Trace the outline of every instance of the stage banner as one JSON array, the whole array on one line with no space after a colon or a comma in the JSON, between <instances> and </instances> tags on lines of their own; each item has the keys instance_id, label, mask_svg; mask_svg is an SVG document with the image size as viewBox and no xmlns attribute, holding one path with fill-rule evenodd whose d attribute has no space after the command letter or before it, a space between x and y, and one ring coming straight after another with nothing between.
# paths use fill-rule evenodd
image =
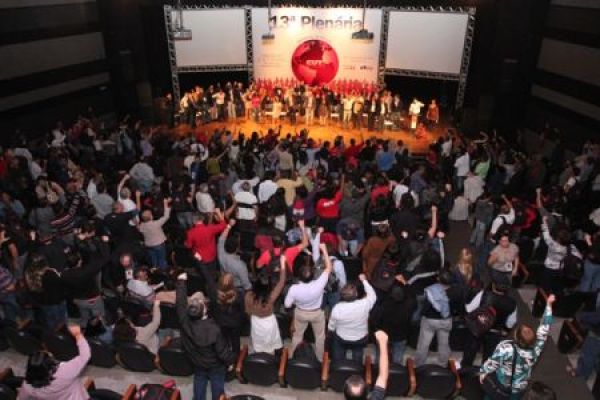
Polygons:
<instances>
[{"instance_id":1,"label":"stage banner","mask_svg":"<svg viewBox=\"0 0 600 400\"><path fill-rule=\"evenodd\" d=\"M382 11L369 8L366 12L366 29L374 34L372 40L352 40L352 33L363 28L363 16L362 9L356 8L273 8L270 21L267 8L253 8L252 13L253 68L255 80L274 83L299 81L311 86L330 86L346 88L358 88L376 85L378 78L378 65ZM262 36L269 32L269 24L274 38L265 40Z\"/></svg>"}]
</instances>

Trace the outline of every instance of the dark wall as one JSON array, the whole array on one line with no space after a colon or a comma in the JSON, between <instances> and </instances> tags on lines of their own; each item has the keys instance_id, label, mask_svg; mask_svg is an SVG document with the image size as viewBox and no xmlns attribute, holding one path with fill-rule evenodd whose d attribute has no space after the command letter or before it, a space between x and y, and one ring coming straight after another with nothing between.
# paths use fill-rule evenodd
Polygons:
<instances>
[{"instance_id":1,"label":"dark wall","mask_svg":"<svg viewBox=\"0 0 600 400\"><path fill-rule=\"evenodd\" d=\"M530 95L527 107L527 125L534 130L540 130L547 124L559 130L558 135L566 144L574 149L578 148L586 139L597 138L600 124L600 8L590 8L588 3L584 3L577 0L571 0L560 5L552 3L544 23L542 45L536 63Z\"/></svg>"},{"instance_id":2,"label":"dark wall","mask_svg":"<svg viewBox=\"0 0 600 400\"><path fill-rule=\"evenodd\" d=\"M96 116L112 112L113 108L107 62L97 4L93 1L88 2L68 1L61 4L50 4L36 0L23 0L18 3L3 4L0 10L0 58L2 65L0 69L0 128L4 133L3 140L18 127L31 135L38 135L48 130L58 120L70 121L91 106L95 109Z\"/></svg>"}]
</instances>

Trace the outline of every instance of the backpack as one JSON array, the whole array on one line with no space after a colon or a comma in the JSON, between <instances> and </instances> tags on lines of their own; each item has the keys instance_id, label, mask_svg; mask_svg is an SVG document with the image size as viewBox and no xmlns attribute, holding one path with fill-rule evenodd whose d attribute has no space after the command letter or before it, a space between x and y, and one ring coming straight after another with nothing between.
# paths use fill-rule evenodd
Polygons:
<instances>
[{"instance_id":1,"label":"backpack","mask_svg":"<svg viewBox=\"0 0 600 400\"><path fill-rule=\"evenodd\" d=\"M571 244L567 248L567 253L563 259L561 265L561 269L563 278L568 281L572 283L578 283L583 276L584 270L584 264L583 260L572 253L571 248Z\"/></svg>"},{"instance_id":2,"label":"backpack","mask_svg":"<svg viewBox=\"0 0 600 400\"><path fill-rule=\"evenodd\" d=\"M469 313L465 317L465 324L471 333L476 337L481 337L493 327L496 321L497 313L496 309L489 302L489 298L484 290L479 307Z\"/></svg>"},{"instance_id":3,"label":"backpack","mask_svg":"<svg viewBox=\"0 0 600 400\"><path fill-rule=\"evenodd\" d=\"M393 285L397 271L398 264L391 259L383 258L376 266L374 270L372 275L372 279L371 283L373 287L386 292L390 290Z\"/></svg>"},{"instance_id":4,"label":"backpack","mask_svg":"<svg viewBox=\"0 0 600 400\"><path fill-rule=\"evenodd\" d=\"M137 392L135 399L138 400L170 400L175 390L173 387L173 384L143 384Z\"/></svg>"},{"instance_id":5,"label":"backpack","mask_svg":"<svg viewBox=\"0 0 600 400\"><path fill-rule=\"evenodd\" d=\"M483 305L466 315L465 320L465 324L471 333L476 337L481 337L491 329L494 325L496 321L496 310L493 306Z\"/></svg>"}]
</instances>

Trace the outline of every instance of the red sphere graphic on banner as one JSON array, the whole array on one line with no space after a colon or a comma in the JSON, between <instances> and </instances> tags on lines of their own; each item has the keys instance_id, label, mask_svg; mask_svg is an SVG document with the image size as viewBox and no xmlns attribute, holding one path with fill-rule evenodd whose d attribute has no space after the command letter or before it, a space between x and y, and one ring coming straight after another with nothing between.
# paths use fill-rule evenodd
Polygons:
<instances>
[{"instance_id":1,"label":"red sphere graphic on banner","mask_svg":"<svg viewBox=\"0 0 600 400\"><path fill-rule=\"evenodd\" d=\"M339 60L336 52L330 44L321 40L307 40L299 45L295 50L292 56L291 64L294 75L299 80L310 86L318 86L323 85L333 80L337 73L339 66Z\"/></svg>"}]
</instances>

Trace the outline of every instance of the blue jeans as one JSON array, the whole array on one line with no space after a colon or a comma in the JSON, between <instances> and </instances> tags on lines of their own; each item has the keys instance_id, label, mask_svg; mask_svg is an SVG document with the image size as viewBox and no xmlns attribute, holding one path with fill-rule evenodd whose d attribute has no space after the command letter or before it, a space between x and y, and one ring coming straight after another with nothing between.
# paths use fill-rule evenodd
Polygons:
<instances>
[{"instance_id":1,"label":"blue jeans","mask_svg":"<svg viewBox=\"0 0 600 400\"><path fill-rule=\"evenodd\" d=\"M595 369L598 364L598 360L600 356L600 338L588 334L583 343L577 363L576 373L578 377L581 377L587 380Z\"/></svg>"},{"instance_id":2,"label":"blue jeans","mask_svg":"<svg viewBox=\"0 0 600 400\"><path fill-rule=\"evenodd\" d=\"M44 305L40 307L42 322L44 326L49 329L54 331L66 324L67 320L67 311L66 304L64 301L60 303L53 305Z\"/></svg>"},{"instance_id":3,"label":"blue jeans","mask_svg":"<svg viewBox=\"0 0 600 400\"><path fill-rule=\"evenodd\" d=\"M104 303L102 297L98 296L97 298L91 299L73 299L74 304L78 307L80 315L80 325L84 328L87 324L89 319L97 317L104 317L105 313Z\"/></svg>"},{"instance_id":4,"label":"blue jeans","mask_svg":"<svg viewBox=\"0 0 600 400\"><path fill-rule=\"evenodd\" d=\"M364 350L368 342L368 337L355 341L348 341L341 338L336 334L334 332L332 343L332 360L337 361L346 359L346 352L349 350L351 353L351 359L361 364L362 364L363 360Z\"/></svg>"},{"instance_id":5,"label":"blue jeans","mask_svg":"<svg viewBox=\"0 0 600 400\"><path fill-rule=\"evenodd\" d=\"M194 376L194 391L193 400L206 400L206 392L208 381L210 381L211 389L211 396L212 400L219 400L220 395L224 394L225 374L225 367L221 366L208 369L197 367Z\"/></svg>"},{"instance_id":6,"label":"blue jeans","mask_svg":"<svg viewBox=\"0 0 600 400\"><path fill-rule=\"evenodd\" d=\"M480 221L476 221L470 237L470 244L478 248L484 243L487 230L487 224Z\"/></svg>"},{"instance_id":7,"label":"blue jeans","mask_svg":"<svg viewBox=\"0 0 600 400\"><path fill-rule=\"evenodd\" d=\"M394 364L400 365L404 365L404 361L403 359L407 344L407 340L403 341L390 341L389 343L391 350L391 357L390 362ZM375 346L375 358L374 362L376 365L379 361L380 354L379 350L379 346Z\"/></svg>"},{"instance_id":8,"label":"blue jeans","mask_svg":"<svg viewBox=\"0 0 600 400\"><path fill-rule=\"evenodd\" d=\"M481 247L478 249L479 253L478 263L475 266L474 276L480 279L482 271L486 268L489 257L491 252L496 245L493 241L489 239L485 239Z\"/></svg>"},{"instance_id":9,"label":"blue jeans","mask_svg":"<svg viewBox=\"0 0 600 400\"><path fill-rule=\"evenodd\" d=\"M151 264L152 267L157 267L164 271L168 268L166 257L166 247L165 243L159 244L161 245L150 247L146 247Z\"/></svg>"},{"instance_id":10,"label":"blue jeans","mask_svg":"<svg viewBox=\"0 0 600 400\"><path fill-rule=\"evenodd\" d=\"M586 259L584 265L584 274L580 283L579 290L583 292L594 292L600 290L600 264L593 263L588 259Z\"/></svg>"},{"instance_id":11,"label":"blue jeans","mask_svg":"<svg viewBox=\"0 0 600 400\"><path fill-rule=\"evenodd\" d=\"M3 319L14 322L20 313L20 307L17 301L16 295L13 293L8 293L0 296L0 306L3 312Z\"/></svg>"}]
</instances>

